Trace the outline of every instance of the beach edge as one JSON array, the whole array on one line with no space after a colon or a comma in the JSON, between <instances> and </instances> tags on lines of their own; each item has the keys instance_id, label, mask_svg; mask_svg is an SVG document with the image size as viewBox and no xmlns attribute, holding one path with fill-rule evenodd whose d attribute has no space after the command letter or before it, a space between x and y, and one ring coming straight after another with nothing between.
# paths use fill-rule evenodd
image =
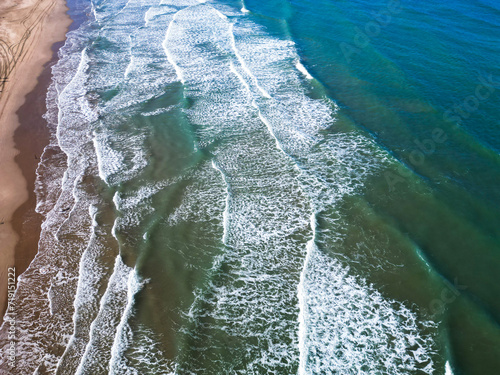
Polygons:
<instances>
[{"instance_id":1,"label":"beach edge","mask_svg":"<svg viewBox=\"0 0 500 375\"><path fill-rule=\"evenodd\" d=\"M39 84L40 77L53 57L55 44L64 41L68 29L72 21L68 13L67 0L48 0L31 4L32 9L24 3L16 7L10 8L8 15L15 19L17 11L19 19L29 9L30 18L26 21L34 20L29 24L21 26L28 30L26 38L21 41L12 41L23 45L18 54L9 62L14 62L8 75L5 84L0 100L0 177L2 181L0 185L0 241L1 245L0 258L0 321L2 321L7 304L7 291L13 274L17 276L25 270L16 268L16 259L25 259L29 263L37 250L38 238L30 241L29 246L22 246L29 250L27 255L15 253L21 250L17 246L21 237L23 222L23 213L19 212L21 207L28 205L30 210L34 211L36 201L27 176L31 176L34 182L36 166L38 161L28 149L19 146L15 139L16 133L20 127L19 110L30 100L28 96ZM32 159L31 163L19 163L23 159ZM45 138L34 140L39 143L47 143ZM45 121L41 117L37 121ZM25 166L31 164L30 168Z\"/></svg>"}]
</instances>

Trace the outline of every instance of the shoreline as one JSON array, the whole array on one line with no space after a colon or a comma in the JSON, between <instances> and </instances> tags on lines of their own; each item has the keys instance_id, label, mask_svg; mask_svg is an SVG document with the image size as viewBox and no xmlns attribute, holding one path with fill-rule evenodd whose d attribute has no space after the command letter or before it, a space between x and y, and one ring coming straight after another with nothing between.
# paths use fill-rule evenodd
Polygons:
<instances>
[{"instance_id":1,"label":"shoreline","mask_svg":"<svg viewBox=\"0 0 500 375\"><path fill-rule=\"evenodd\" d=\"M72 21L67 13L68 9L65 0L27 0L20 4L8 1L0 7L3 12L0 21L0 40L2 46L10 46L2 49L0 73L4 74L1 87L3 91L0 95L0 191L0 237L1 244L0 259L0 323L3 319L7 300L7 271L9 267L15 267L17 277L27 268L37 252L42 217L35 212L36 202L34 186L40 154L48 143L48 131L44 118L46 93L51 77L50 68L60 43L64 41L66 33Z\"/></svg>"}]
</instances>

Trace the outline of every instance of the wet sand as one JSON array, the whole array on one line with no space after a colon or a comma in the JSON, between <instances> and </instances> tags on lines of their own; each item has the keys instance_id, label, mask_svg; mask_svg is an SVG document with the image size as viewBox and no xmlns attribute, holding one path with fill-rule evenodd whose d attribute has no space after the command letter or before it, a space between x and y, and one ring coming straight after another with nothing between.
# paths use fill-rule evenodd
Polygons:
<instances>
[{"instance_id":1,"label":"wet sand","mask_svg":"<svg viewBox=\"0 0 500 375\"><path fill-rule=\"evenodd\" d=\"M0 311L3 315L6 303L7 277L9 267L15 267L17 276L23 272L36 254L41 222L41 218L35 211L35 196L34 191L35 173L39 157L48 140L48 135L42 115L45 111L45 96L50 78L50 62L54 57L55 43L63 41L66 31L71 22L67 13L66 0L4 0L0 5L0 175Z\"/></svg>"}]
</instances>

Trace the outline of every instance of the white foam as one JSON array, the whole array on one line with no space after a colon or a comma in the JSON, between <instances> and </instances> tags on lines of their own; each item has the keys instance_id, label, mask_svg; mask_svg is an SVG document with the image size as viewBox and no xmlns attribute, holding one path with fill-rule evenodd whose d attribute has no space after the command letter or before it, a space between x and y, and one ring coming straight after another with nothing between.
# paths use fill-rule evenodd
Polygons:
<instances>
[{"instance_id":1,"label":"white foam","mask_svg":"<svg viewBox=\"0 0 500 375\"><path fill-rule=\"evenodd\" d=\"M167 113L171 111L176 108L178 107L176 106L167 106L169 107L161 108L149 112L145 112L141 113L142 116L147 117L152 116L156 116L162 114Z\"/></svg>"},{"instance_id":2,"label":"white foam","mask_svg":"<svg viewBox=\"0 0 500 375\"><path fill-rule=\"evenodd\" d=\"M178 78L180 82L184 84L185 81L183 75L182 71L178 65L176 63L168 47L168 42L171 32L172 27L175 21L177 16L179 15L180 11L174 15L174 16L170 22L167 30L163 44L163 47L168 60L175 70Z\"/></svg>"},{"instance_id":3,"label":"white foam","mask_svg":"<svg viewBox=\"0 0 500 375\"><path fill-rule=\"evenodd\" d=\"M171 7L167 5L160 2L159 6L149 8L147 12L145 13L144 17L145 27L150 26L150 21L154 20L157 16L163 15L167 13L172 13L176 11L174 7Z\"/></svg>"},{"instance_id":4,"label":"white foam","mask_svg":"<svg viewBox=\"0 0 500 375\"><path fill-rule=\"evenodd\" d=\"M123 163L123 157L120 153L115 151L106 144L106 138L94 132L94 136L93 141L95 150L97 157L98 162L99 174L100 178L105 182L109 184L108 179L112 174L120 171L120 168Z\"/></svg>"},{"instance_id":5,"label":"white foam","mask_svg":"<svg viewBox=\"0 0 500 375\"><path fill-rule=\"evenodd\" d=\"M118 372L110 372L111 374L115 373L121 375L133 375L152 374L173 375L177 374L176 365L165 358L168 358L159 344L158 335L152 330L140 324L133 332L134 345L130 349L126 364L123 360ZM133 363L130 362L132 358Z\"/></svg>"},{"instance_id":6,"label":"white foam","mask_svg":"<svg viewBox=\"0 0 500 375\"><path fill-rule=\"evenodd\" d=\"M252 106L258 110L258 115L261 120L266 126L269 132L273 137L276 143L276 147L282 151L283 151L279 142L269 122L264 117L259 109L258 105L254 99L252 99ZM248 95L252 98L252 92L251 88L249 84L237 70L232 61L230 64L230 70L235 74L246 90Z\"/></svg>"},{"instance_id":7,"label":"white foam","mask_svg":"<svg viewBox=\"0 0 500 375\"><path fill-rule=\"evenodd\" d=\"M76 296L74 300L73 331L69 338L64 352L57 366L58 370L72 368L76 369L84 352L86 346L90 340L91 323L97 314L96 307L103 279L107 274L107 265L102 263L101 257L103 253L110 251L102 241L102 237L96 234L98 226L96 219L98 207L90 204L89 209L89 214L92 219L93 233L81 258L79 266L79 273Z\"/></svg>"},{"instance_id":8,"label":"white foam","mask_svg":"<svg viewBox=\"0 0 500 375\"><path fill-rule=\"evenodd\" d=\"M109 185L115 185L132 179L138 176L148 164L148 156L146 152L147 149L145 145L148 135L146 132L137 134L124 134L112 132L101 133L95 132L92 139L98 163L99 175L101 179Z\"/></svg>"},{"instance_id":9,"label":"white foam","mask_svg":"<svg viewBox=\"0 0 500 375\"><path fill-rule=\"evenodd\" d=\"M271 125L269 121L265 118L259 108L258 114L259 118L266 126L269 132L272 136L275 141L276 147L281 151L285 152L281 146L279 141L275 134L274 130ZM256 106L255 102L253 102L254 104L254 106Z\"/></svg>"},{"instance_id":10,"label":"white foam","mask_svg":"<svg viewBox=\"0 0 500 375\"><path fill-rule=\"evenodd\" d=\"M299 362L298 375L305 375L308 373L306 369L308 357L307 348L308 324L307 326L308 318L308 306L306 286L306 277L313 249L315 245L314 243L316 236L316 219L315 214L311 214L311 220L312 237L306 246L306 255L304 259L304 264L300 276L300 280L298 286L298 294L297 294L299 306L298 322L299 322L298 336L299 356Z\"/></svg>"},{"instance_id":11,"label":"white foam","mask_svg":"<svg viewBox=\"0 0 500 375\"><path fill-rule=\"evenodd\" d=\"M181 223L198 223L214 221L214 218L224 218L224 212L227 206L227 185L223 180L219 178L219 172L212 167L209 163L205 163L198 171L183 177L194 182L187 186L181 199L178 206L171 215L167 218L166 223L172 227ZM223 226L224 221L220 222Z\"/></svg>"},{"instance_id":12,"label":"white foam","mask_svg":"<svg viewBox=\"0 0 500 375\"><path fill-rule=\"evenodd\" d=\"M220 173L226 187L225 190L226 197L225 202L225 208L223 214L223 242L226 246L227 241L229 222L229 211L230 201L229 186L225 175L222 170L218 167L214 160L213 162L212 160L212 167Z\"/></svg>"},{"instance_id":13,"label":"white foam","mask_svg":"<svg viewBox=\"0 0 500 375\"><path fill-rule=\"evenodd\" d=\"M129 322L133 314L136 294L139 292L148 281L141 279L136 270L132 270L129 275L127 285L127 304L123 313L119 324L117 328L115 337L111 351L111 357L109 365L110 374L140 374L128 365L125 353L132 346L133 334Z\"/></svg>"},{"instance_id":14,"label":"white foam","mask_svg":"<svg viewBox=\"0 0 500 375\"><path fill-rule=\"evenodd\" d=\"M71 34L66 49L73 54L60 59L53 91L59 95L58 138L62 149L68 154L68 169L60 187L61 193L44 223L40 247L52 251L32 267L39 267L36 297L49 299L39 318L50 343L66 343L72 330L88 331L88 341L80 358L75 333L61 361L32 339L38 332L23 331L19 348L46 363L51 371L71 358L80 360L77 374L107 372L124 374L149 373L128 364L130 353L161 373L175 372L176 365L165 362L153 331L134 323L135 297L143 284L138 274L117 257L115 267L97 311L90 309L97 302L95 288L102 275L89 273L97 267L90 267L97 223L93 204L80 186L82 173L97 175L114 188L133 179L135 189L116 191L113 201L119 214L111 231L115 238L130 235L147 239L154 195L174 181L143 182L140 178L148 168L148 130L122 128L137 111L137 105L165 94L165 88L177 80L184 84L183 93L193 103L184 113L196 131L197 149L208 149L213 155L212 169L207 162L186 178L194 181L183 192L182 201L162 225L209 223L223 229L211 232L226 245L213 259L212 275L224 270L222 281L208 279L204 288L195 289L196 297L187 314L191 324L182 328L194 350L226 350L228 335L241 347L242 359L226 366L245 366L234 371L248 374L287 373L299 365L299 374L388 371L397 375L425 365L424 372L432 372L432 339L418 331L421 325L433 331L429 322L418 322L416 313L399 303L387 299L316 244L316 214L326 209L335 210L344 196L357 193L382 157L363 136L352 133L322 134L335 123L336 104L307 97L307 82L300 75L313 79L301 63L292 41L278 39L246 17L195 1L162 0L160 5L141 12L147 1L132 0L119 2L105 2L93 10L102 27L98 32L88 29L91 40L99 35L120 48L86 51L87 40L71 49ZM23 359L19 370L31 374L35 368L30 359ZM333 244L339 235L333 222L330 233L321 233ZM114 89L112 98L103 103L95 93ZM76 320L85 312L95 320L77 325ZM74 299L74 314L64 312L66 300ZM160 108L141 115L150 116L162 114L171 108ZM70 228L81 242L65 242ZM30 274L20 279L21 289L32 281ZM178 373L190 373L182 369L198 363L179 363ZM46 235L60 231L60 245ZM197 319L207 318L210 322L198 331ZM60 213L69 203L73 204L69 217ZM56 259L59 267L40 268ZM51 316L64 316L56 323ZM247 13L244 3L240 11Z\"/></svg>"},{"instance_id":15,"label":"white foam","mask_svg":"<svg viewBox=\"0 0 500 375\"><path fill-rule=\"evenodd\" d=\"M240 64L242 68L251 78L254 82L259 91L261 92L263 96L267 98L271 98L271 97L268 92L261 87L258 82L258 80L252 73L248 67L245 61L237 49L233 29L234 31L234 25L232 22L229 27L229 33L231 37L231 43L234 53Z\"/></svg>"},{"instance_id":16,"label":"white foam","mask_svg":"<svg viewBox=\"0 0 500 375\"><path fill-rule=\"evenodd\" d=\"M228 17L216 9L214 7L214 9L216 13L221 19L226 20L228 19Z\"/></svg>"},{"instance_id":17,"label":"white foam","mask_svg":"<svg viewBox=\"0 0 500 375\"><path fill-rule=\"evenodd\" d=\"M342 373L354 370L358 373L385 372L393 374L405 374L409 371L419 371L429 374L433 374L434 368L432 357L434 337L419 333L421 325L433 330L433 322L417 322L417 316L402 304L383 298L380 293L369 286L363 280L349 275L349 270L342 267L335 261L327 257L316 247L312 247L307 272L305 278L307 307L305 340L303 342L301 366L302 374L317 373Z\"/></svg>"},{"instance_id":18,"label":"white foam","mask_svg":"<svg viewBox=\"0 0 500 375\"><path fill-rule=\"evenodd\" d=\"M246 7L245 2L244 0L241 0L241 5L242 5L240 10L241 10L242 13L249 13L249 11Z\"/></svg>"},{"instance_id":19,"label":"white foam","mask_svg":"<svg viewBox=\"0 0 500 375\"><path fill-rule=\"evenodd\" d=\"M119 323L127 305L127 283L133 270L124 264L120 256L116 256L113 272L104 295L99 304L99 311L96 318L91 324L89 332L89 339L75 374L80 375L91 373L95 369L107 370L111 354L110 349Z\"/></svg>"},{"instance_id":20,"label":"white foam","mask_svg":"<svg viewBox=\"0 0 500 375\"><path fill-rule=\"evenodd\" d=\"M314 236L306 246L304 257L288 258L293 254L292 245L283 240L285 232L301 229L303 212L294 207L297 203L288 202L280 193L267 190L265 195L254 192L247 196L238 177L242 169L251 168L243 162L254 149L236 136L231 147L223 141L227 135L236 132L241 123L239 117L253 112L262 121L280 153L272 157L261 149L261 155L253 160L273 160L283 179L298 177L293 171L301 170L302 190L308 193L314 212L334 207L345 195L355 193L362 185L380 155L370 154L370 143L352 134L338 134L325 139L320 131L334 125L336 106L324 100L314 100L306 96L297 68L298 56L291 42L277 40L266 35L257 26L245 25L237 31L235 24L228 24L229 33L207 10L204 14L192 8L188 14L179 14L178 24L172 34L183 49L171 48L178 64L182 67L187 88L185 95L193 98L194 104L190 110L191 119L199 128L200 141L209 143L214 137L220 140L216 155L216 167L223 171L232 190L224 241L230 245L223 259L233 271L231 278L242 284L213 285L215 296L206 297L201 290L197 295L197 301L203 301L203 306L211 305L210 316L225 328L227 334L243 338L259 334L252 327L262 312L271 303L274 314L282 307L273 297L285 298L285 292L294 282L290 280L277 280L271 275L280 274L283 264L293 264L299 259L303 260L302 268L290 265L290 269L302 269L296 288L300 307L296 326L298 355L289 350L285 355L276 338L285 339L273 330L274 321L265 321L268 329L269 350L261 354L258 348L247 348L255 360L246 367L246 373L259 373L264 367L269 371L279 364L299 360L301 374L342 372L354 368L361 374L365 365L373 371L383 371L386 365L395 375L424 365L424 372L432 372L432 338L420 334L415 313L397 302L384 299L378 291L366 285L363 279L349 276L349 270L322 252L315 244L315 219L313 214L309 224ZM227 51L228 38L234 60L227 62L202 55L196 44L212 45L214 50ZM362 161L357 155L360 148L374 160L363 164L359 176L352 175ZM256 174L251 179L240 177L246 187L267 186ZM285 167L288 157L301 159L301 167ZM190 310L190 317L205 316L206 311L198 311L195 303ZM219 118L219 100L226 103L225 119ZM196 19L210 26L205 30L188 23ZM331 169L325 168L325 156L335 161ZM226 68L241 84L240 88L235 87L232 78L226 73ZM279 261L271 264L265 262L273 253ZM281 187L294 185L289 180L275 183ZM287 213L286 217L276 218L274 211ZM254 124L246 118L246 125L257 131ZM371 331L378 345L368 345L372 335ZM358 341L365 345L365 351L355 345ZM231 123L232 129L225 129L224 123ZM338 316L341 323L327 317ZM420 322L425 326L432 330L429 322ZM198 332L189 332L190 336L197 337ZM261 294L270 290L275 295ZM257 293L255 284L261 285Z\"/></svg>"},{"instance_id":21,"label":"white foam","mask_svg":"<svg viewBox=\"0 0 500 375\"><path fill-rule=\"evenodd\" d=\"M176 27L172 29L171 51L182 69L186 80L185 96L193 99L193 105L187 113L191 122L196 125L200 146L209 145L214 138L219 141L214 150L214 171L218 168L228 191L230 185L230 202L226 199L222 238L226 245L223 255L216 257L212 269L215 276L221 267L228 266L228 282L224 284L209 282L210 295L198 290L195 303L190 307L188 317L194 321L208 315L213 323L206 331L218 332L224 326L223 334L241 338L245 343L241 350L248 358L240 372L251 374L263 373L281 365L289 369L293 367L296 350L293 344L296 322L285 317L295 314L294 294L289 292L296 289L293 270L301 266L300 245L288 238L307 230L307 220L303 220L305 212L303 205L304 197L298 189L296 177L297 171L283 153L275 149L274 140L259 119L257 109L249 103L255 96L263 97L251 76L246 73L235 55L231 42L230 23L209 9L199 7L183 11L178 18ZM208 341L215 351L222 350L222 341L195 329L186 332L195 346L192 350L204 350ZM178 372L189 373L198 364L181 362ZM230 54L231 59L217 59L210 56L214 50ZM266 340L266 348L253 344L257 340ZM196 45L207 45L206 56ZM232 372L232 364L226 364L225 372ZM183 204L196 202L183 199ZM206 27L200 30L198 22ZM279 174L273 175L277 169Z\"/></svg>"},{"instance_id":22,"label":"white foam","mask_svg":"<svg viewBox=\"0 0 500 375\"><path fill-rule=\"evenodd\" d=\"M164 181L155 184L151 183L126 192L116 192L113 198L113 201L116 209L120 214L116 219L112 229L112 235L116 238L118 238L117 233L127 234L132 231L133 228L140 228L143 223L155 212L152 202L152 197L173 182L170 181Z\"/></svg>"},{"instance_id":23,"label":"white foam","mask_svg":"<svg viewBox=\"0 0 500 375\"><path fill-rule=\"evenodd\" d=\"M232 61L231 61L230 65L230 69L238 78L245 88L250 95L251 93L251 89L249 85L245 80L241 74L237 71Z\"/></svg>"},{"instance_id":24,"label":"white foam","mask_svg":"<svg viewBox=\"0 0 500 375\"><path fill-rule=\"evenodd\" d=\"M131 70L134 65L135 61L134 60L134 56L131 56L129 65L127 67L124 74L124 77L127 78Z\"/></svg>"},{"instance_id":25,"label":"white foam","mask_svg":"<svg viewBox=\"0 0 500 375\"><path fill-rule=\"evenodd\" d=\"M97 8L92 3L92 10L101 27L84 22L79 29L70 32L59 61L53 68L54 81L49 92L47 117L50 129L57 132L54 138L67 157L67 169L64 173L55 173L54 178L63 177L42 208L46 216L40 238L39 253L23 277L19 279L18 291L20 295L19 334L17 371L31 374L40 366L50 373L55 373L58 362L62 367L80 357L78 348L85 340L86 319L96 312L91 310L99 297L98 293L91 293L91 284L102 278L93 266L91 251L98 250L105 254L104 249L94 249L96 237L91 235L93 230L99 230L92 206L92 193L85 191L87 183L81 176L93 178L97 175L112 185L137 176L147 165L145 154L131 146L124 154L120 148L128 149L126 142L144 149L144 140L149 134L144 133L135 138L124 135L115 137L112 131L127 113L124 109L136 103L130 98L146 99L162 93L167 83L173 82L167 68L156 82L137 79L138 70L146 67L149 61L142 60L135 43L129 56L111 48L101 51L88 46L101 33L108 42L123 46L134 43L138 28L145 19L142 8L146 1L131 0L126 3L119 1L101 3ZM113 332L107 331L111 311L118 313L119 293L114 293L111 301L109 292L105 300L113 306L107 306L95 333L89 348L100 348L84 358L86 365L102 361L96 367L107 366L106 349L98 346ZM104 105L96 92L124 86L124 78L136 80ZM148 23L156 32L144 31L142 35L150 33L160 39L166 28L161 26L163 13L150 18ZM62 357L47 352L48 348L59 347L66 346L66 350ZM52 185L41 182L38 186L40 193L45 193ZM162 12L167 13L175 8L163 7ZM123 169L123 160L129 164ZM68 305L68 301L74 301L74 306ZM44 173L45 179L52 174ZM58 233L55 241L53 233ZM149 47L145 45L141 52Z\"/></svg>"},{"instance_id":26,"label":"white foam","mask_svg":"<svg viewBox=\"0 0 500 375\"><path fill-rule=\"evenodd\" d=\"M313 78L313 76L309 73L305 67L300 61L301 60L297 60L296 65L296 67L307 79L312 80Z\"/></svg>"},{"instance_id":27,"label":"white foam","mask_svg":"<svg viewBox=\"0 0 500 375\"><path fill-rule=\"evenodd\" d=\"M445 375L453 375L453 372L450 364L449 361L447 361L445 367Z\"/></svg>"}]
</instances>

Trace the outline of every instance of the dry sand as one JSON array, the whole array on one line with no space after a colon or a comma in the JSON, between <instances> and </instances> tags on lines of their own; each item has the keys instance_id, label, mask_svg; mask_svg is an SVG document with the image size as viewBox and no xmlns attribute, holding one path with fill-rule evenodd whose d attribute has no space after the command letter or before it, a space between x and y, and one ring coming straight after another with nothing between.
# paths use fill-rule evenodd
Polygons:
<instances>
[{"instance_id":1,"label":"dry sand","mask_svg":"<svg viewBox=\"0 0 500 375\"><path fill-rule=\"evenodd\" d=\"M2 315L5 308L7 284L7 269L15 265L17 274L23 271L36 253L38 237L32 235L37 233L36 227L33 232L33 223L25 223L26 211L34 211L33 187L34 177L34 169L36 165L35 150L29 150L29 147L41 148L45 137L38 137L36 132L29 131L30 124L23 124L24 130L19 133L20 121L18 113L26 115L24 121L38 122L32 126L40 131L40 123L44 123L39 114L26 100L44 102L44 90L40 89L27 97L39 84L38 78L44 70L44 64L51 60L53 53L52 47L54 43L64 40L65 34L71 21L67 13L66 0L1 0L0 5L0 188L0 311ZM30 240L24 242L22 247L17 246L20 238L19 233L31 233ZM29 136L33 139L20 140L23 145L14 137L15 133L17 138ZM29 232L24 226L30 227Z\"/></svg>"}]
</instances>

